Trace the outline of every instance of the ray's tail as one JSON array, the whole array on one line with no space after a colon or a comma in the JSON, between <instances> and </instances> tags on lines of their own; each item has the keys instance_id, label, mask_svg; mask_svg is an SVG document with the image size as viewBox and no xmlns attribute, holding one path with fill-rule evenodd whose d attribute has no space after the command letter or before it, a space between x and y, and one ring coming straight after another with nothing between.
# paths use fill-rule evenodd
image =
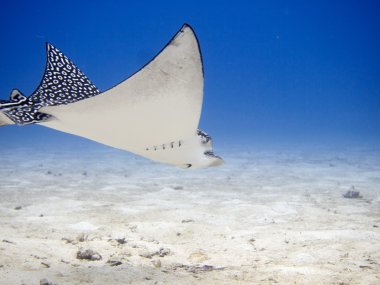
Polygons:
<instances>
[{"instance_id":1,"label":"ray's tail","mask_svg":"<svg viewBox=\"0 0 380 285\"><path fill-rule=\"evenodd\" d=\"M12 125L16 123L6 115L6 112L18 107L19 106L26 101L27 101L27 99L19 90L15 89L13 89L10 95L9 101L0 100L0 127L8 125Z\"/></svg>"}]
</instances>

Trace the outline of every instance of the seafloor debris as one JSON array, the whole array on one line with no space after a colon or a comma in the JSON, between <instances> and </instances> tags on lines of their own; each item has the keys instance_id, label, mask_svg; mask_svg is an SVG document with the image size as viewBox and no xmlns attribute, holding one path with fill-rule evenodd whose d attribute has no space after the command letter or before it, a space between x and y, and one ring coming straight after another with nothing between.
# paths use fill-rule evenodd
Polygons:
<instances>
[{"instance_id":1,"label":"seafloor debris","mask_svg":"<svg viewBox=\"0 0 380 285\"><path fill-rule=\"evenodd\" d=\"M115 239L118 244L123 244L127 243L127 242L126 238L117 238Z\"/></svg>"},{"instance_id":2,"label":"seafloor debris","mask_svg":"<svg viewBox=\"0 0 380 285\"><path fill-rule=\"evenodd\" d=\"M50 282L46 279L45 278L40 280L40 285L57 285L54 283Z\"/></svg>"},{"instance_id":3,"label":"seafloor debris","mask_svg":"<svg viewBox=\"0 0 380 285\"><path fill-rule=\"evenodd\" d=\"M77 259L86 260L92 260L90 261L101 260L102 258L102 257L99 253L94 251L90 249L86 249L88 250L79 250L76 255Z\"/></svg>"},{"instance_id":4,"label":"seafloor debris","mask_svg":"<svg viewBox=\"0 0 380 285\"><path fill-rule=\"evenodd\" d=\"M149 259L155 256L164 257L170 254L171 253L170 249L166 248L161 248L157 251L153 252L143 252L139 254L140 256L145 258L149 258Z\"/></svg>"},{"instance_id":5,"label":"seafloor debris","mask_svg":"<svg viewBox=\"0 0 380 285\"><path fill-rule=\"evenodd\" d=\"M50 268L50 264L45 262L41 262L41 266L42 265L47 268Z\"/></svg>"},{"instance_id":6,"label":"seafloor debris","mask_svg":"<svg viewBox=\"0 0 380 285\"><path fill-rule=\"evenodd\" d=\"M170 249L166 248L160 248L156 255L160 256L158 257L163 257L170 254L171 253Z\"/></svg>"},{"instance_id":7,"label":"seafloor debris","mask_svg":"<svg viewBox=\"0 0 380 285\"><path fill-rule=\"evenodd\" d=\"M70 244L68 243L77 244L77 242L72 239L66 237L62 237L62 239L60 240L65 241L63 242Z\"/></svg>"},{"instance_id":8,"label":"seafloor debris","mask_svg":"<svg viewBox=\"0 0 380 285\"><path fill-rule=\"evenodd\" d=\"M218 267L210 265L191 265L177 264L173 264L172 267L173 270L182 269L183 269L189 272L194 273L206 272L218 270L223 270L226 268L224 267Z\"/></svg>"},{"instance_id":9,"label":"seafloor debris","mask_svg":"<svg viewBox=\"0 0 380 285\"><path fill-rule=\"evenodd\" d=\"M111 266L118 266L122 264L122 262L121 261L113 260L108 260L107 263Z\"/></svg>"},{"instance_id":10,"label":"seafloor debris","mask_svg":"<svg viewBox=\"0 0 380 285\"><path fill-rule=\"evenodd\" d=\"M358 198L362 198L362 196L361 196L359 191L356 191L354 186L352 186L351 189L344 194L343 195L344 198L348 198L353 199Z\"/></svg>"},{"instance_id":11,"label":"seafloor debris","mask_svg":"<svg viewBox=\"0 0 380 285\"><path fill-rule=\"evenodd\" d=\"M77 241L82 242L83 242L88 240L88 235L84 233L80 234L77 238Z\"/></svg>"},{"instance_id":12,"label":"seafloor debris","mask_svg":"<svg viewBox=\"0 0 380 285\"><path fill-rule=\"evenodd\" d=\"M157 268L161 268L161 262L158 258L157 260L153 260L151 261L154 267Z\"/></svg>"}]
</instances>

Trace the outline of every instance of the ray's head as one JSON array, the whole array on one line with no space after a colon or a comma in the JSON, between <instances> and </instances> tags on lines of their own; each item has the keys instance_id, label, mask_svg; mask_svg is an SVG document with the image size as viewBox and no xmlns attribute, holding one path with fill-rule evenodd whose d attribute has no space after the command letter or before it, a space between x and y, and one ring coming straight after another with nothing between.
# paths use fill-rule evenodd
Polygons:
<instances>
[{"instance_id":1,"label":"ray's head","mask_svg":"<svg viewBox=\"0 0 380 285\"><path fill-rule=\"evenodd\" d=\"M189 162L183 165L179 165L185 168L205 168L219 166L223 165L225 163L221 157L214 154L212 146L212 138L206 133L198 129L196 136L189 140L184 142L187 145L184 145L184 153L190 154L186 158Z\"/></svg>"}]
</instances>

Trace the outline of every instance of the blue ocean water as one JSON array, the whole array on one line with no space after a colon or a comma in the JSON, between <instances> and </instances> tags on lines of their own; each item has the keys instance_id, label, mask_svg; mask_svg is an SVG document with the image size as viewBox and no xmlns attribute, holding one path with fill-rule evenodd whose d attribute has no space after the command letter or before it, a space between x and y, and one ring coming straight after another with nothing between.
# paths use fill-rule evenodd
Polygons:
<instances>
[{"instance_id":1,"label":"blue ocean water","mask_svg":"<svg viewBox=\"0 0 380 285\"><path fill-rule=\"evenodd\" d=\"M378 284L380 267L380 2L375 0L303 1L299 0L205 1L103 1L36 1L0 0L0 99L7 99L11 90L16 87L29 96L39 84L45 68L45 42L50 42L66 54L93 82L100 90L106 90L133 74L158 53L186 21L194 28L201 45L205 75L205 94L200 128L213 136L215 152L226 160L223 167L189 171L153 162L88 140L35 125L22 127L6 126L0 128L0 275L5 284L247 284ZM104 260L78 260L78 250L95 249ZM361 198L347 200L343 195L357 191Z\"/></svg>"},{"instance_id":2,"label":"blue ocean water","mask_svg":"<svg viewBox=\"0 0 380 285\"><path fill-rule=\"evenodd\" d=\"M2 0L0 4L0 28L2 40L0 47L0 99L6 99L12 88L17 88L27 95L31 94L40 81L45 66L45 42L51 42L68 55L101 90L107 89L124 79L137 70L156 54L186 21L195 29L202 48L205 73L205 92L203 112L200 127L211 134L215 140L215 146L234 144L334 144L338 145L361 144L380 145L380 17L380 4L376 1L201 1L71 1L59 2L45 1L31 2ZM7 146L16 144L94 146L94 143L37 126L22 127L5 127L0 129L0 145Z\"/></svg>"}]
</instances>

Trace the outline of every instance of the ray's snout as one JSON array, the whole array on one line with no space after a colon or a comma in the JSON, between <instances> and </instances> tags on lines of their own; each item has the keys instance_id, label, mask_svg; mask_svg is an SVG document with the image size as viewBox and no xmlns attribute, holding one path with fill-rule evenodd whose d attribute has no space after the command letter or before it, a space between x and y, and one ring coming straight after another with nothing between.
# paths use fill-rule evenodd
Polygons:
<instances>
[{"instance_id":1,"label":"ray's snout","mask_svg":"<svg viewBox=\"0 0 380 285\"><path fill-rule=\"evenodd\" d=\"M211 160L210 167L215 167L220 166L224 164L224 160L221 157L214 154L213 151L207 151L204 153L206 157Z\"/></svg>"}]
</instances>

